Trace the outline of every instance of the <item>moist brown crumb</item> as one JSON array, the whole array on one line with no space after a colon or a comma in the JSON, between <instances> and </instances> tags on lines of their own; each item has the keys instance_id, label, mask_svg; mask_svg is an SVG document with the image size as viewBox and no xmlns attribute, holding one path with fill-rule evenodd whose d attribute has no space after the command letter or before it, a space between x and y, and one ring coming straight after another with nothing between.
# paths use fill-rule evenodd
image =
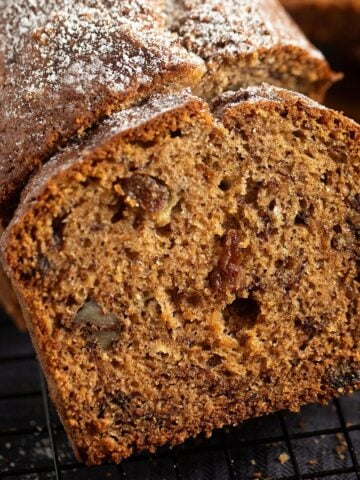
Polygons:
<instances>
[{"instance_id":1,"label":"moist brown crumb","mask_svg":"<svg viewBox=\"0 0 360 480\"><path fill-rule=\"evenodd\" d=\"M305 403L324 402L335 395L359 389L359 290L358 273L359 241L351 225L359 225L359 212L354 203L359 187L359 125L297 94L265 85L223 95L210 106L188 93L157 95L146 104L115 114L84 139L55 156L28 185L15 217L3 235L2 258L28 316L28 325L54 400L78 458L87 463L119 462L135 453L175 445L202 432L208 437L215 428L239 423L244 419L284 409L296 411Z\"/></svg>"}]
</instances>

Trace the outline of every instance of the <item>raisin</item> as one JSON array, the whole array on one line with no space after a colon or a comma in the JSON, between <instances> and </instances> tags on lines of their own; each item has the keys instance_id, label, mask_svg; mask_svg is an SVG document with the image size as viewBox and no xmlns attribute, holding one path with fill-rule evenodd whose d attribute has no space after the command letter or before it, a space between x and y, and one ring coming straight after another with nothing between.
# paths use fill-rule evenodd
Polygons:
<instances>
[{"instance_id":1,"label":"raisin","mask_svg":"<svg viewBox=\"0 0 360 480\"><path fill-rule=\"evenodd\" d=\"M121 185L126 195L129 200L135 202L135 206L149 212L158 212L163 210L168 203L170 195L168 189L162 181L150 176L135 174L130 177L126 178L121 181Z\"/></svg>"},{"instance_id":2,"label":"raisin","mask_svg":"<svg viewBox=\"0 0 360 480\"><path fill-rule=\"evenodd\" d=\"M236 288L241 270L240 262L241 258L239 244L241 237L241 233L237 230L229 230L225 236L224 245L221 257L220 256L217 266L209 273L209 282L212 288L216 290L221 290L227 287L232 287Z\"/></svg>"}]
</instances>

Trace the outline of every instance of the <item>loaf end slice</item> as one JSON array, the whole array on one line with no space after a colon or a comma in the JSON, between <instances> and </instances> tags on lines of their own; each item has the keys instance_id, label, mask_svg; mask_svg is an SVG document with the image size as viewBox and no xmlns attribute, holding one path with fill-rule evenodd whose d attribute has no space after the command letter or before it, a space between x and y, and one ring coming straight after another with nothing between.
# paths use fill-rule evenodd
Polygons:
<instances>
[{"instance_id":1,"label":"loaf end slice","mask_svg":"<svg viewBox=\"0 0 360 480\"><path fill-rule=\"evenodd\" d=\"M297 94L267 86L226 94L209 106L187 93L153 97L149 104L113 115L88 138L56 155L29 184L21 205L2 239L2 258L26 313L28 326L57 408L79 459L90 464L120 460L143 449L152 452L162 445L175 445L201 432L208 434L215 428L285 408L295 410L307 402L323 402L338 394L352 391L360 386L359 315L359 126L339 114L322 107Z\"/></svg>"},{"instance_id":2,"label":"loaf end slice","mask_svg":"<svg viewBox=\"0 0 360 480\"><path fill-rule=\"evenodd\" d=\"M194 90L198 94L204 98L209 99L227 90L236 90L242 87L259 85L265 82L303 93L319 101L323 100L327 89L342 76L334 73L321 53L307 39L290 18L277 0L210 0L206 1L196 0L175 0L168 2L163 3L170 5L168 13L170 28L177 33L184 47L190 52L195 53L204 60L207 68L206 72Z\"/></svg>"}]
</instances>

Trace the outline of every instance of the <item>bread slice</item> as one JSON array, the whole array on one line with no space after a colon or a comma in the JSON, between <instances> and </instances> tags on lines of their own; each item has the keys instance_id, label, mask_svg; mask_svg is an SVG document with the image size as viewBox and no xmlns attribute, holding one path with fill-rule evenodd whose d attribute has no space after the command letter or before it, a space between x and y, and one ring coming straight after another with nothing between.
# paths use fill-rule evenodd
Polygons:
<instances>
[{"instance_id":1,"label":"bread slice","mask_svg":"<svg viewBox=\"0 0 360 480\"><path fill-rule=\"evenodd\" d=\"M321 54L311 46L288 19L280 5L273 0L237 1L216 3L212 0L189 4L189 10L171 28L179 34L171 33L164 23L164 6L159 10L160 0L132 0L125 2L118 0L80 0L75 2L51 0L10 0L0 10L0 128L2 141L0 145L0 217L6 225L17 204L20 193L30 176L62 146L72 138L82 136L85 131L113 112L140 102L155 92L173 91L198 85L195 91L208 99L225 89L265 81L300 90L319 97L336 78ZM206 24L203 13L217 12ZM207 72L203 83L199 83L203 72ZM173 7L180 11L182 6L176 2ZM198 24L195 18L198 13L202 15ZM206 65L198 55L206 59ZM188 49L181 47L180 40ZM215 22L219 15L221 22Z\"/></svg>"},{"instance_id":2,"label":"bread slice","mask_svg":"<svg viewBox=\"0 0 360 480\"><path fill-rule=\"evenodd\" d=\"M360 0L281 0L283 4L308 36L320 47L326 49L329 54L336 57L337 61L345 62L343 60L360 62Z\"/></svg>"},{"instance_id":3,"label":"bread slice","mask_svg":"<svg viewBox=\"0 0 360 480\"><path fill-rule=\"evenodd\" d=\"M137 451L152 451L164 444L175 445L189 437L255 416L286 408L296 411L303 403L322 401L360 386L359 258L360 174L360 125L295 93L264 85L225 95L215 100L211 107L187 93L155 96L145 105L115 114L84 140L65 149L44 166L28 186L20 206L2 239L3 260L27 316L28 326L57 408L79 459L90 464L112 461L118 462Z\"/></svg>"},{"instance_id":4,"label":"bread slice","mask_svg":"<svg viewBox=\"0 0 360 480\"><path fill-rule=\"evenodd\" d=\"M329 86L340 77L332 72L322 54L309 42L287 14L278 0L171 0L164 0L168 5L170 29L178 34L184 47L200 56L205 62L207 69L194 92L204 98L209 99L229 89L234 90L252 85L258 85L265 82L303 93L321 102Z\"/></svg>"}]
</instances>

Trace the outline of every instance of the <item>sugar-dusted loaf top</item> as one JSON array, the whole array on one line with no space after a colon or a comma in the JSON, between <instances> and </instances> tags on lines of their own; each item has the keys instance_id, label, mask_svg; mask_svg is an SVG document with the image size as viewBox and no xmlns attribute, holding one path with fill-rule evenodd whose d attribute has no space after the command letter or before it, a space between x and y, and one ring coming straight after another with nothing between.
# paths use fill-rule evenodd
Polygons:
<instances>
[{"instance_id":1,"label":"sugar-dusted loaf top","mask_svg":"<svg viewBox=\"0 0 360 480\"><path fill-rule=\"evenodd\" d=\"M123 91L133 84L135 74L138 84L148 84L150 75L162 71L166 62L180 63L185 60L189 61L189 55L174 42L174 37L163 31L159 36L162 20L146 2L135 0L82 0L78 1L66 0L59 1L53 0L2 0L0 4L0 48L10 73L16 73L22 82L25 98L32 95L47 93L47 89L53 88L55 92L66 86L74 88L76 92L83 93L96 81L108 85L116 92ZM16 64L11 67L12 60Z\"/></svg>"},{"instance_id":2,"label":"sugar-dusted loaf top","mask_svg":"<svg viewBox=\"0 0 360 480\"><path fill-rule=\"evenodd\" d=\"M226 92L214 98L211 104L212 110L218 114L222 114L223 108L230 108L243 102L256 103L263 101L268 102L270 101L282 104L286 103L292 105L300 102L302 106L309 108L325 111L332 111L332 110L324 106L300 93L286 90L287 89L279 88L265 83L259 86L249 87L235 92L231 91Z\"/></svg>"},{"instance_id":3,"label":"sugar-dusted loaf top","mask_svg":"<svg viewBox=\"0 0 360 480\"><path fill-rule=\"evenodd\" d=\"M268 49L280 45L304 49L319 58L323 58L321 52L313 47L286 13L280 8L277 0L209 0L205 2L198 0L172 0L172 8L168 5L169 16L173 18L172 27L180 36L185 46L207 60L219 55L228 56L254 52L262 48Z\"/></svg>"}]
</instances>

